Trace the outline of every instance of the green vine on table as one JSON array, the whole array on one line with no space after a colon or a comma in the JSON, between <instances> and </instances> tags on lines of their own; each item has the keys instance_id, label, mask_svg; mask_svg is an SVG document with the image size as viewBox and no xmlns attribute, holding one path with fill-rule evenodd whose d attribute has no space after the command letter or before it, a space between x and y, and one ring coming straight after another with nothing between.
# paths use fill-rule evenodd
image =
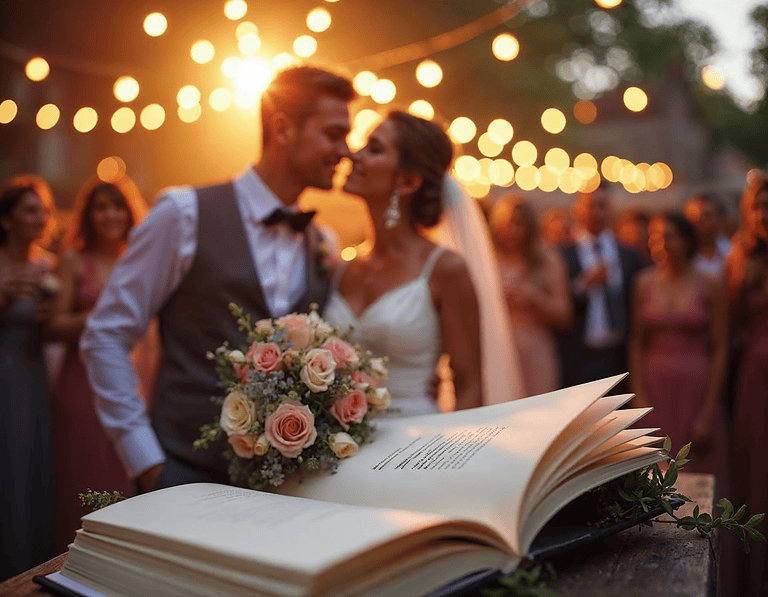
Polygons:
<instances>
[{"instance_id":1,"label":"green vine on table","mask_svg":"<svg viewBox=\"0 0 768 597\"><path fill-rule=\"evenodd\" d=\"M112 504L126 499L126 497L120 492L116 490L110 493L106 491L100 492L92 490L88 488L85 493L79 493L78 495L82 505L85 506L91 506L93 511L100 509Z\"/></svg>"},{"instance_id":2,"label":"green vine on table","mask_svg":"<svg viewBox=\"0 0 768 597\"><path fill-rule=\"evenodd\" d=\"M558 593L548 585L555 579L555 569L549 562L544 564L537 564L527 569L519 568L513 572L502 576L495 582L500 586L492 588L484 588L481 592L484 597L557 597Z\"/></svg>"}]
</instances>

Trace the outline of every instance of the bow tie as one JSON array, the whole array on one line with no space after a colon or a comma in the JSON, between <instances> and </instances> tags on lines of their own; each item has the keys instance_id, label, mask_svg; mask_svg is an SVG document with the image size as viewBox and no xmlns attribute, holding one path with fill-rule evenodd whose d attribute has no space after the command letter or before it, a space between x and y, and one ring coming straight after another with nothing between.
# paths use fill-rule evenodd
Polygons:
<instances>
[{"instance_id":1,"label":"bow tie","mask_svg":"<svg viewBox=\"0 0 768 597\"><path fill-rule=\"evenodd\" d=\"M303 232L310 223L316 213L315 211L299 212L294 213L281 209L276 209L262 221L263 225L267 227L283 222L287 222L292 229L297 232Z\"/></svg>"}]
</instances>

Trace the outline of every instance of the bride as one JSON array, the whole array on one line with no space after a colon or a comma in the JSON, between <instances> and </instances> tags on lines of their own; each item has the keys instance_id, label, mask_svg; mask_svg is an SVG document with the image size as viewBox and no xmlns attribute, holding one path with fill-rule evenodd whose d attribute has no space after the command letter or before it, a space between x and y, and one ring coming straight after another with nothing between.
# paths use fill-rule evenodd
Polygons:
<instances>
[{"instance_id":1,"label":"bride","mask_svg":"<svg viewBox=\"0 0 768 597\"><path fill-rule=\"evenodd\" d=\"M428 394L438 357L444 352L449 355L458 410L520 397L502 301L487 298L502 295L494 266L487 232L478 207L447 174L454 153L451 141L438 124L395 110L372 132L365 147L353 156L353 168L343 189L365 200L374 224L375 240L370 256L342 265L335 273L332 291L323 316L342 329L353 326L348 339L376 355L388 355L390 375L387 382L395 407L405 416L440 412L435 401ZM445 202L449 208L442 231L447 243L462 252L463 256L430 241L423 232L439 223Z\"/></svg>"}]
</instances>

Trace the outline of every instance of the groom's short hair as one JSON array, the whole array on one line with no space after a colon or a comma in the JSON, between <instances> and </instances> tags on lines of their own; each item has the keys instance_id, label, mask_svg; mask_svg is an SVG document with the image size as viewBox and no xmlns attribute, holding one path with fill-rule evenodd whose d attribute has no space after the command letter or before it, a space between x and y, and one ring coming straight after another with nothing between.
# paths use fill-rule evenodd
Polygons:
<instances>
[{"instance_id":1,"label":"groom's short hair","mask_svg":"<svg viewBox=\"0 0 768 597\"><path fill-rule=\"evenodd\" d=\"M278 72L262 95L261 108L262 134L262 144L265 148L271 140L268 124L274 114L280 112L286 114L299 129L315 111L317 100L324 96L330 96L348 103L355 99L357 95L351 81L345 77L320 68L307 66L297 66Z\"/></svg>"}]
</instances>

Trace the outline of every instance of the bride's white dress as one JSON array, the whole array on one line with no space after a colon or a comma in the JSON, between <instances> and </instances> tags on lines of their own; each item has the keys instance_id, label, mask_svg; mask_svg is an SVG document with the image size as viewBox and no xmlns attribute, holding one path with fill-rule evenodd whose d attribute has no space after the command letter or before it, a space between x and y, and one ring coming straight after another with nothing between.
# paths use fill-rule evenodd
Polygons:
<instances>
[{"instance_id":1,"label":"bride's white dress","mask_svg":"<svg viewBox=\"0 0 768 597\"><path fill-rule=\"evenodd\" d=\"M439 412L436 402L427 395L428 385L441 352L441 333L439 317L431 298L429 280L435 264L445 249L437 246L428 258L419 277L385 293L365 309L359 316L355 315L342 295L338 292L337 287L343 271L337 273L324 314L324 319L344 331L353 326L348 338L351 343L360 345L364 351L369 350L376 356L389 356L389 377L385 383L392 397L392 407L400 410L400 416L412 416Z\"/></svg>"}]
</instances>

